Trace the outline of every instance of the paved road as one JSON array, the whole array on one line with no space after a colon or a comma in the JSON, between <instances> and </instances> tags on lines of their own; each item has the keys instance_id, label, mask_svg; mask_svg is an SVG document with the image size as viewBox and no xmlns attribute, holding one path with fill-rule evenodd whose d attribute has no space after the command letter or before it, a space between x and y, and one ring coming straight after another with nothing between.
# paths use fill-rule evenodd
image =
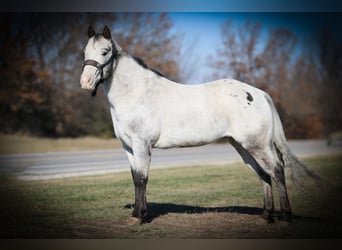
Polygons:
<instances>
[{"instance_id":1,"label":"paved road","mask_svg":"<svg viewBox=\"0 0 342 250\"><path fill-rule=\"evenodd\" d=\"M91 151L52 153L7 155L0 156L0 175L13 175L24 180L38 180L68 177L92 175L104 174L125 171L129 171L128 161L122 149L115 149L111 150ZM185 166L211 164L225 164L240 160L240 157L230 145L224 144L212 144L200 147L162 150L156 149L153 150L151 169L180 166ZM342 153L342 146L338 145L327 147L325 141L315 140L307 141L290 141L289 145L295 154L301 157L317 155L321 155Z\"/></svg>"}]
</instances>

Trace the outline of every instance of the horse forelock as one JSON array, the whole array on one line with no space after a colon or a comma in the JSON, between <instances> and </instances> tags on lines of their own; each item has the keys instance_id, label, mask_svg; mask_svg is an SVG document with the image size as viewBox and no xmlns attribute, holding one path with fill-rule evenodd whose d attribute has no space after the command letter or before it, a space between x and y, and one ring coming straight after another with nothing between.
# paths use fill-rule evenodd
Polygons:
<instances>
[{"instance_id":1,"label":"horse forelock","mask_svg":"<svg viewBox=\"0 0 342 250\"><path fill-rule=\"evenodd\" d=\"M110 44L115 44L112 41L105 38L104 38L102 34L96 34L92 37L91 37L89 41L92 39L92 41L93 47L94 47L99 44L99 45L103 46L104 45L108 42L112 43Z\"/></svg>"},{"instance_id":2,"label":"horse forelock","mask_svg":"<svg viewBox=\"0 0 342 250\"><path fill-rule=\"evenodd\" d=\"M91 43L91 45L95 50L96 46L100 46L100 48L106 48L110 43L111 48L113 49L112 54L113 52L114 57L118 57L118 54L121 48L117 48L118 46L116 42L111 39L111 40L106 39L102 34L97 33L92 37L89 39L88 43Z\"/></svg>"},{"instance_id":3,"label":"horse forelock","mask_svg":"<svg viewBox=\"0 0 342 250\"><path fill-rule=\"evenodd\" d=\"M105 39L102 34L95 34L93 37L93 42L95 43L103 39Z\"/></svg>"}]
</instances>

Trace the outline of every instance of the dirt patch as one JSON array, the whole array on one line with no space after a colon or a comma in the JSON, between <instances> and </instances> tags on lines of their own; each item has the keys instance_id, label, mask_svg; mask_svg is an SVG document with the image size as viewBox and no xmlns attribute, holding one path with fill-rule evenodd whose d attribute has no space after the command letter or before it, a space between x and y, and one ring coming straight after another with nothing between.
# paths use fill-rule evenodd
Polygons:
<instances>
[{"instance_id":1,"label":"dirt patch","mask_svg":"<svg viewBox=\"0 0 342 250\"><path fill-rule=\"evenodd\" d=\"M219 213L209 212L198 214L183 214L171 213L162 215L150 222L139 226L128 226L126 221L121 221L113 220L94 223L90 222L77 222L76 225L82 225L82 227L66 229L62 236L65 238L126 238L141 238L156 239L160 238L179 239L217 239L262 238L335 238L340 236L341 226L333 223L314 218L295 216L294 220L290 224L276 220L276 223L268 224L259 215L255 215L232 213ZM69 232L68 236L65 232ZM334 232L333 228L337 229Z\"/></svg>"}]
</instances>

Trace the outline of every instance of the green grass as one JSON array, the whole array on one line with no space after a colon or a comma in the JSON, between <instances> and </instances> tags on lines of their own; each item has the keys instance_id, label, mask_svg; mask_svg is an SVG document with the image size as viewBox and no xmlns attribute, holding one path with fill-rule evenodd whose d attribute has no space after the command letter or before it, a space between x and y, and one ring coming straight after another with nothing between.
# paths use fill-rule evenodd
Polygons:
<instances>
[{"instance_id":1,"label":"green grass","mask_svg":"<svg viewBox=\"0 0 342 250\"><path fill-rule=\"evenodd\" d=\"M305 195L300 193L289 183L290 198L295 217L292 224L285 226L279 222L269 225L259 218L262 206L262 191L260 182L254 173L242 164L234 164L227 166L206 166L184 167L151 171L147 194L149 205L149 222L140 226L128 226L127 221L131 214L134 191L130 173L122 173L100 176L43 181L24 181L2 176L0 180L0 238L7 238L329 238L341 236L341 205L342 156L332 156L328 157L312 158L306 160L312 167L324 175L332 184L324 188L318 188L307 178L306 184L309 194ZM278 200L275 196L276 209L279 209Z\"/></svg>"},{"instance_id":2,"label":"green grass","mask_svg":"<svg viewBox=\"0 0 342 250\"><path fill-rule=\"evenodd\" d=\"M91 137L73 138L62 138L58 139L42 138L38 138L29 136L19 135L6 135L0 134L0 154L28 153L38 153L67 151L86 150L107 149L111 149L121 147L119 140L115 139L108 139Z\"/></svg>"}]
</instances>

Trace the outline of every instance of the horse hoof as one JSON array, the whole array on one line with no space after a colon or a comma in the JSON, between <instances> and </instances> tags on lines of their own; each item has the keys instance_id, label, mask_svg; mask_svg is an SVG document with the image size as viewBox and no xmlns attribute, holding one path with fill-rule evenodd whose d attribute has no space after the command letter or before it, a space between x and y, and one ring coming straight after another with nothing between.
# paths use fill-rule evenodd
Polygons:
<instances>
[{"instance_id":1,"label":"horse hoof","mask_svg":"<svg viewBox=\"0 0 342 250\"><path fill-rule=\"evenodd\" d=\"M275 220L273 216L271 217L265 218L265 219L268 225L269 224L275 223Z\"/></svg>"},{"instance_id":2,"label":"horse hoof","mask_svg":"<svg viewBox=\"0 0 342 250\"><path fill-rule=\"evenodd\" d=\"M287 212L282 212L280 219L280 221L287 222L288 224L291 223L292 219L292 217L291 213Z\"/></svg>"},{"instance_id":3,"label":"horse hoof","mask_svg":"<svg viewBox=\"0 0 342 250\"><path fill-rule=\"evenodd\" d=\"M128 221L128 225L141 225L142 221L143 220L135 217L131 217Z\"/></svg>"},{"instance_id":4,"label":"horse hoof","mask_svg":"<svg viewBox=\"0 0 342 250\"><path fill-rule=\"evenodd\" d=\"M265 220L267 223L267 224L271 224L275 222L273 215L273 213L265 212L261 215L261 218Z\"/></svg>"},{"instance_id":5,"label":"horse hoof","mask_svg":"<svg viewBox=\"0 0 342 250\"><path fill-rule=\"evenodd\" d=\"M268 225L269 223L266 219L260 216L258 216L257 218L256 216L255 223L257 225Z\"/></svg>"}]
</instances>

